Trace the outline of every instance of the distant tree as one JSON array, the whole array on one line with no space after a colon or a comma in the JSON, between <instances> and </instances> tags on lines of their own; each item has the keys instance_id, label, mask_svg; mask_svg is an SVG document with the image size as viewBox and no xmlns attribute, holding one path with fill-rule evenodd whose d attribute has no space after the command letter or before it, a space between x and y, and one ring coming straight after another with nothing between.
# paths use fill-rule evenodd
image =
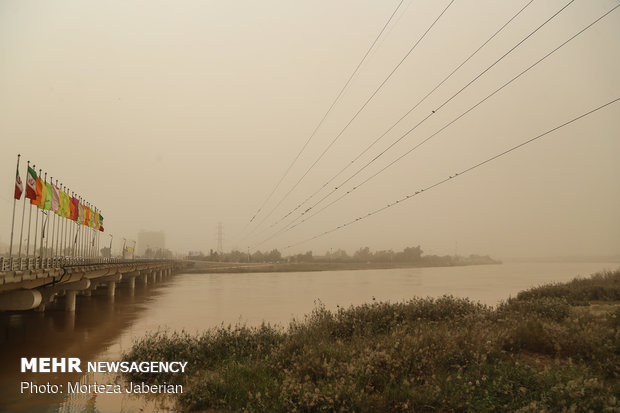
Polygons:
<instances>
[{"instance_id":1,"label":"distant tree","mask_svg":"<svg viewBox=\"0 0 620 413\"><path fill-rule=\"evenodd\" d=\"M251 255L252 261L253 262L263 262L265 261L265 257L263 253L259 250L258 250Z\"/></svg>"},{"instance_id":2,"label":"distant tree","mask_svg":"<svg viewBox=\"0 0 620 413\"><path fill-rule=\"evenodd\" d=\"M402 252L395 254L395 260L403 262L416 262L420 261L422 256L423 252L419 245L415 247L409 247L405 248Z\"/></svg>"},{"instance_id":3,"label":"distant tree","mask_svg":"<svg viewBox=\"0 0 620 413\"><path fill-rule=\"evenodd\" d=\"M369 247L364 247L359 249L354 253L353 258L357 261L365 262L370 261L372 257L372 253L370 251Z\"/></svg>"},{"instance_id":4,"label":"distant tree","mask_svg":"<svg viewBox=\"0 0 620 413\"><path fill-rule=\"evenodd\" d=\"M294 256L294 260L297 262L311 262L314 260L312 251L308 251L304 254L298 254Z\"/></svg>"},{"instance_id":5,"label":"distant tree","mask_svg":"<svg viewBox=\"0 0 620 413\"><path fill-rule=\"evenodd\" d=\"M377 251L373 254L372 259L373 262L392 262L394 258L394 251L390 250L383 250L381 251Z\"/></svg>"},{"instance_id":6,"label":"distant tree","mask_svg":"<svg viewBox=\"0 0 620 413\"><path fill-rule=\"evenodd\" d=\"M265 260L269 262L276 262L280 261L282 257L280 252L276 249L273 249L272 251L265 255Z\"/></svg>"}]
</instances>

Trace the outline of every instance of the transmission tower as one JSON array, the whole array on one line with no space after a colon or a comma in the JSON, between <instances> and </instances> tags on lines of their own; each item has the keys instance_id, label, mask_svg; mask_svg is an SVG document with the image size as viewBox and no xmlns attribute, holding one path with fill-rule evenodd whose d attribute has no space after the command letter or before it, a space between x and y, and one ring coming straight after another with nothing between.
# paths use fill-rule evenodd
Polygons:
<instances>
[{"instance_id":1,"label":"transmission tower","mask_svg":"<svg viewBox=\"0 0 620 413\"><path fill-rule=\"evenodd\" d=\"M220 256L223 254L223 227L222 222L218 222L217 237L217 251Z\"/></svg>"}]
</instances>

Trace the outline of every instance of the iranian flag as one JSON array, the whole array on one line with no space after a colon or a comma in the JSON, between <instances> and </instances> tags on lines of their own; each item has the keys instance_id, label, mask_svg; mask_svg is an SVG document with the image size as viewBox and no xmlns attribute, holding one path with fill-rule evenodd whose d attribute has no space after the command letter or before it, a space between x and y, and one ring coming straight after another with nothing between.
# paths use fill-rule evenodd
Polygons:
<instances>
[{"instance_id":1,"label":"iranian flag","mask_svg":"<svg viewBox=\"0 0 620 413\"><path fill-rule=\"evenodd\" d=\"M23 184L19 175L19 162L18 165L16 172L15 190L14 194L14 198L17 200L21 199L21 196L23 192Z\"/></svg>"},{"instance_id":2,"label":"iranian flag","mask_svg":"<svg viewBox=\"0 0 620 413\"><path fill-rule=\"evenodd\" d=\"M37 179L37 175L35 170L29 167L28 168L27 182L26 191L26 198L28 198L32 200L35 200L37 195L37 187L36 183Z\"/></svg>"}]
</instances>

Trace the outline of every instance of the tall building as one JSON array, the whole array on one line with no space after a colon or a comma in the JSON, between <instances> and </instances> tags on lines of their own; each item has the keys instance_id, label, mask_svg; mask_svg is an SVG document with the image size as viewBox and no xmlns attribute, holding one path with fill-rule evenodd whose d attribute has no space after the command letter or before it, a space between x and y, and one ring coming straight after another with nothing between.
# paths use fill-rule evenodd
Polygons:
<instances>
[{"instance_id":1,"label":"tall building","mask_svg":"<svg viewBox=\"0 0 620 413\"><path fill-rule=\"evenodd\" d=\"M136 255L140 256L144 256L148 248L154 252L165 249L165 233L162 231L139 231L136 248Z\"/></svg>"}]
</instances>

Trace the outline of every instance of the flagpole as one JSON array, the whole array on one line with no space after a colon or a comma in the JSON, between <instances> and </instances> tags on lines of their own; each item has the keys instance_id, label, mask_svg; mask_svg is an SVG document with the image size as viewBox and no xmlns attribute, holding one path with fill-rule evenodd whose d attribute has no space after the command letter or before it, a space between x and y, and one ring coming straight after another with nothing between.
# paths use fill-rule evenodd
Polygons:
<instances>
[{"instance_id":1,"label":"flagpole","mask_svg":"<svg viewBox=\"0 0 620 413\"><path fill-rule=\"evenodd\" d=\"M64 220L64 196L61 194L64 193L64 187L61 183L61 187L62 193L59 192L59 196L62 197L63 201L61 203L62 207L63 208L59 209L60 213L59 217L60 217L59 221L60 225L59 248L58 246L59 253L59 256L64 257L64 234L65 236L64 227L65 229Z\"/></svg>"},{"instance_id":2,"label":"flagpole","mask_svg":"<svg viewBox=\"0 0 620 413\"><path fill-rule=\"evenodd\" d=\"M16 205L16 199L14 195L14 198L12 218L11 236L10 243L9 254L9 258L12 258L13 234L14 232L15 209ZM18 154L17 161L17 169L16 169L18 172L19 166L20 154Z\"/></svg>"},{"instance_id":3,"label":"flagpole","mask_svg":"<svg viewBox=\"0 0 620 413\"><path fill-rule=\"evenodd\" d=\"M85 228L83 223L85 218L85 205L83 205L83 211L82 222L80 222L81 228L81 255L86 258L87 257L85 245L86 233Z\"/></svg>"},{"instance_id":4,"label":"flagpole","mask_svg":"<svg viewBox=\"0 0 620 413\"><path fill-rule=\"evenodd\" d=\"M32 205L32 198L30 203L29 210L29 217L28 234L26 250L26 258L29 259L29 249L31 229L31 225ZM35 180L35 197L36 195L36 178ZM36 170L36 165L33 164L33 170ZM30 177L29 172L28 170L28 177ZM27 180L27 186L28 184L28 178ZM35 229L35 233L36 235L36 231ZM36 237L35 235L35 239L36 241Z\"/></svg>"},{"instance_id":5,"label":"flagpole","mask_svg":"<svg viewBox=\"0 0 620 413\"><path fill-rule=\"evenodd\" d=\"M80 222L81 214L79 214L80 209L82 205L81 204L81 197L78 197L78 218L76 222L77 223L76 230L76 242L75 246L76 252L76 256L80 256L81 254L80 248L81 240L81 226Z\"/></svg>"},{"instance_id":6,"label":"flagpole","mask_svg":"<svg viewBox=\"0 0 620 413\"><path fill-rule=\"evenodd\" d=\"M44 256L47 256L47 235L45 234L45 230L47 226L47 224L49 220L49 216L46 211L45 209L45 205L44 204L42 209L41 207L43 214L43 218L41 218L41 258L42 260ZM45 197L47 201L47 172L45 172L45 181L42 182L45 186ZM44 255L43 253L43 237L45 237L45 246L46 250ZM47 220L44 218L48 218ZM45 224L43 223L45 220Z\"/></svg>"},{"instance_id":7,"label":"flagpole","mask_svg":"<svg viewBox=\"0 0 620 413\"><path fill-rule=\"evenodd\" d=\"M52 219L51 242L51 249L50 254L52 259L54 259L56 254L55 253L55 247L54 238L56 227L56 215L54 211L53 210L54 188L55 186L57 189L57 179L56 181L56 185L53 183L54 181L53 177L51 177L52 196L50 206L50 213L52 213Z\"/></svg>"},{"instance_id":8,"label":"flagpole","mask_svg":"<svg viewBox=\"0 0 620 413\"><path fill-rule=\"evenodd\" d=\"M61 205L60 198L61 196L60 191L60 187L62 187L62 182L59 187L56 185L58 193L58 208L55 214L60 218L55 218L53 219L58 220L58 224L56 232L56 239L55 256L58 257L60 252L59 247L60 236L61 228L61 215L57 214L60 210L60 203Z\"/></svg>"},{"instance_id":9,"label":"flagpole","mask_svg":"<svg viewBox=\"0 0 620 413\"><path fill-rule=\"evenodd\" d=\"M81 221L83 220L84 208L83 201L80 197L80 203L82 206L82 214L81 218L78 222L79 226L79 246L78 251L80 256L83 258L84 254L83 253L83 238L82 223Z\"/></svg>"},{"instance_id":10,"label":"flagpole","mask_svg":"<svg viewBox=\"0 0 620 413\"><path fill-rule=\"evenodd\" d=\"M49 242L49 212L45 212L46 217L45 224L45 229L47 230L45 234L45 256L47 259L49 252L49 248L48 250ZM47 203L47 172L45 177L46 189L46 199L45 203ZM44 211L50 211L46 209L45 208L45 204L44 206ZM53 179L52 176L51 179Z\"/></svg>"},{"instance_id":11,"label":"flagpole","mask_svg":"<svg viewBox=\"0 0 620 413\"><path fill-rule=\"evenodd\" d=\"M38 233L38 227L39 209L40 209L37 205L36 214L35 224L34 239L34 243L33 256L35 259L35 268L36 266L36 252ZM39 173L38 178L40 182L40 178L42 171L43 170L39 169Z\"/></svg>"},{"instance_id":12,"label":"flagpole","mask_svg":"<svg viewBox=\"0 0 620 413\"><path fill-rule=\"evenodd\" d=\"M21 253L23 237L23 230L25 214L26 198L25 193L24 196L24 202L22 210L22 216L20 234L20 242L18 252L18 258L21 258ZM29 169L29 159L27 163ZM21 268L21 263L20 265L20 270Z\"/></svg>"},{"instance_id":13,"label":"flagpole","mask_svg":"<svg viewBox=\"0 0 620 413\"><path fill-rule=\"evenodd\" d=\"M89 256L92 260L93 256L93 243L92 245L93 238L93 234L91 224L90 226L92 211L90 203L89 206L89 219L87 223L88 225L89 235L88 244Z\"/></svg>"},{"instance_id":14,"label":"flagpole","mask_svg":"<svg viewBox=\"0 0 620 413\"><path fill-rule=\"evenodd\" d=\"M70 228L70 239L69 237L71 256L73 257L75 256L74 251L73 245L74 231L74 225L73 225L75 222L72 218L69 224ZM72 202L73 205L73 200L75 196L76 195L72 192L71 194L72 198L71 202ZM76 214L75 210L75 206L74 209L74 214Z\"/></svg>"},{"instance_id":15,"label":"flagpole","mask_svg":"<svg viewBox=\"0 0 620 413\"><path fill-rule=\"evenodd\" d=\"M62 235L62 255L65 256L67 255L65 250L66 248L67 229L67 225L66 224L67 218L64 214L65 210L64 212L63 210L63 216L64 220L62 220L63 224L62 226L63 230ZM65 204L65 209L66 211L67 206L66 203L68 199L69 196L67 192L68 188L64 188L63 191L66 195Z\"/></svg>"}]
</instances>

